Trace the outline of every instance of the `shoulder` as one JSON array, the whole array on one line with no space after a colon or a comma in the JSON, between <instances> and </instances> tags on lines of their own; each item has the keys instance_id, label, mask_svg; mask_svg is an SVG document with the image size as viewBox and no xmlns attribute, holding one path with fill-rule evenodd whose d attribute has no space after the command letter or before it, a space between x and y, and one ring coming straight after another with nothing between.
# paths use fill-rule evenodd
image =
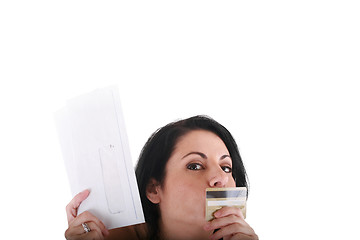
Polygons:
<instances>
[{"instance_id":1,"label":"shoulder","mask_svg":"<svg viewBox=\"0 0 360 240\"><path fill-rule=\"evenodd\" d=\"M107 240L140 240L145 239L146 233L146 224L137 224L139 225L135 225L119 228L117 228L109 230L110 234L106 239Z\"/></svg>"}]
</instances>

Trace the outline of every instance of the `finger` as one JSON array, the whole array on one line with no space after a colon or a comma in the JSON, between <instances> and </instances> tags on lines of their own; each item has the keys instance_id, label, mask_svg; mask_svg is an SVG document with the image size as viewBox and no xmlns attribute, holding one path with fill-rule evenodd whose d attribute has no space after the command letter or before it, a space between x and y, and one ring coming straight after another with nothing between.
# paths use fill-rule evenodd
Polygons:
<instances>
[{"instance_id":1,"label":"finger","mask_svg":"<svg viewBox=\"0 0 360 240\"><path fill-rule=\"evenodd\" d=\"M102 221L101 221L96 217L94 215L87 211L86 211L82 213L73 220L71 224L73 226L83 226L80 224L85 223L92 222L94 223L100 228L102 235L107 236L109 235L109 231L108 230Z\"/></svg>"},{"instance_id":2,"label":"finger","mask_svg":"<svg viewBox=\"0 0 360 240\"><path fill-rule=\"evenodd\" d=\"M217 218L211 221L206 223L204 226L204 230L208 231L218 229L234 223L240 224L241 225L245 227L249 227L249 226L245 221L244 219L235 215L228 215L230 216L220 217L222 218Z\"/></svg>"},{"instance_id":3,"label":"finger","mask_svg":"<svg viewBox=\"0 0 360 240\"><path fill-rule=\"evenodd\" d=\"M218 218L231 215L235 215L244 219L244 216L241 209L237 207L223 207L214 213L214 215L217 219Z\"/></svg>"},{"instance_id":4,"label":"finger","mask_svg":"<svg viewBox=\"0 0 360 240\"><path fill-rule=\"evenodd\" d=\"M210 222L209 222L204 226L204 230L208 231L212 231L216 229L223 229L232 226L229 230L230 231L234 231L231 233L235 233L240 232L246 234L253 234L254 232L253 230L245 220L239 217L234 215L230 215L230 216L223 217L218 219L215 219Z\"/></svg>"},{"instance_id":5,"label":"finger","mask_svg":"<svg viewBox=\"0 0 360 240\"><path fill-rule=\"evenodd\" d=\"M68 240L77 240L81 238L82 236L75 232L74 233L74 229L73 227L69 227L65 232L65 238Z\"/></svg>"},{"instance_id":6,"label":"finger","mask_svg":"<svg viewBox=\"0 0 360 240\"><path fill-rule=\"evenodd\" d=\"M86 238L84 239L88 239L87 237L92 234L88 234L91 233L95 232L98 233L94 236L98 237L95 239L104 239L104 235L103 235L101 230L99 226L96 223L92 222L88 222L86 223L89 228L90 228L90 232L86 232L81 224L79 227L81 228L79 230L83 236L85 233Z\"/></svg>"},{"instance_id":7,"label":"finger","mask_svg":"<svg viewBox=\"0 0 360 240\"><path fill-rule=\"evenodd\" d=\"M104 238L101 233L100 233L96 231L89 231L91 232L83 233L80 237L80 239L83 240L104 240Z\"/></svg>"},{"instance_id":8,"label":"finger","mask_svg":"<svg viewBox=\"0 0 360 240\"><path fill-rule=\"evenodd\" d=\"M71 221L77 216L77 212L78 208L83 201L87 198L90 192L89 190L84 190L76 195L69 203L66 207L66 211L68 223L70 226Z\"/></svg>"},{"instance_id":9,"label":"finger","mask_svg":"<svg viewBox=\"0 0 360 240\"><path fill-rule=\"evenodd\" d=\"M237 238L234 239L247 239L247 237L252 235L254 234L253 230L249 227L246 227L241 225L237 223L233 223L222 228L217 231L210 236L210 239L219 239L229 237L236 235L239 237Z\"/></svg>"},{"instance_id":10,"label":"finger","mask_svg":"<svg viewBox=\"0 0 360 240\"><path fill-rule=\"evenodd\" d=\"M88 222L86 223L90 229L90 232L96 231L97 232L99 237L101 237L98 239L104 239L104 236L106 235L104 235L102 230L100 226L97 223L93 222ZM82 225L80 226L83 228L83 232L85 231L83 227L82 227Z\"/></svg>"},{"instance_id":11,"label":"finger","mask_svg":"<svg viewBox=\"0 0 360 240\"><path fill-rule=\"evenodd\" d=\"M90 232L86 232L83 226L82 225L72 226L66 231L65 236L68 239L72 239L70 240L77 239L90 239L91 236L95 236L97 240L98 239L103 239L104 237L99 226L96 223L92 222L86 222L86 223L90 230ZM94 233L95 231L96 233L96 234Z\"/></svg>"},{"instance_id":12,"label":"finger","mask_svg":"<svg viewBox=\"0 0 360 240\"><path fill-rule=\"evenodd\" d=\"M235 235L229 238L229 240L259 240L258 236L255 234L250 236L241 234L235 234Z\"/></svg>"}]
</instances>

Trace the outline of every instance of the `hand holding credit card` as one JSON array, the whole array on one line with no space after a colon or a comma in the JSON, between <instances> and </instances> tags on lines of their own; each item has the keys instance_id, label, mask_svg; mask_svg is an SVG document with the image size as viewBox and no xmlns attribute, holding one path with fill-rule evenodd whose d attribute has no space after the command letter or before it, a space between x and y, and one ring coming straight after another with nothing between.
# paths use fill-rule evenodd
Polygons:
<instances>
[{"instance_id":1,"label":"hand holding credit card","mask_svg":"<svg viewBox=\"0 0 360 240\"><path fill-rule=\"evenodd\" d=\"M214 217L214 213L221 208L226 206L237 207L241 209L245 219L246 217L246 207L247 187L234 187L230 188L206 188L206 221L211 221Z\"/></svg>"}]
</instances>

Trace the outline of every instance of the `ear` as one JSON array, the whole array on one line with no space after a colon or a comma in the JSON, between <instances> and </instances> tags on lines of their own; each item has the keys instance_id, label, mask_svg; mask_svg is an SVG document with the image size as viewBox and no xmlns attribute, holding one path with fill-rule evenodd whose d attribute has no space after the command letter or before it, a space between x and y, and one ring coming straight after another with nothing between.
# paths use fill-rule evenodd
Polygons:
<instances>
[{"instance_id":1,"label":"ear","mask_svg":"<svg viewBox=\"0 0 360 240\"><path fill-rule=\"evenodd\" d=\"M149 182L146 189L146 193L147 197L152 203L156 204L160 203L161 198L160 197L160 184L156 180L152 178Z\"/></svg>"}]
</instances>

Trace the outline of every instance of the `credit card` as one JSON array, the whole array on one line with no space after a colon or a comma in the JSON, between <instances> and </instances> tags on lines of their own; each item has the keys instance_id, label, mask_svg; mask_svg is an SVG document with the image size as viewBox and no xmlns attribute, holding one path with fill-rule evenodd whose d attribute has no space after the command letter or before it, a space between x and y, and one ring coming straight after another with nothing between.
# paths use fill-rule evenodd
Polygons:
<instances>
[{"instance_id":1,"label":"credit card","mask_svg":"<svg viewBox=\"0 0 360 240\"><path fill-rule=\"evenodd\" d=\"M231 188L206 188L206 221L210 221L210 220L214 219L214 213L218 210L225 206L237 207L241 209L245 219L246 217L246 205L247 187L233 187Z\"/></svg>"}]
</instances>

